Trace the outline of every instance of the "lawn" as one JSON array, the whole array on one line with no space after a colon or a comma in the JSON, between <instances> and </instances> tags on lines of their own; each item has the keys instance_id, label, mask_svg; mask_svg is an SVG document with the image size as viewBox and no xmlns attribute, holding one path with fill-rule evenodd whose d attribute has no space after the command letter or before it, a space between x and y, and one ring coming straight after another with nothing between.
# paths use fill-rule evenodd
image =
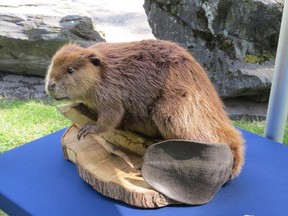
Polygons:
<instances>
[{"instance_id":1,"label":"lawn","mask_svg":"<svg viewBox=\"0 0 288 216\"><path fill-rule=\"evenodd\" d=\"M1 99L0 102L0 119L1 123L0 134L0 153L4 152L15 147L23 144L68 126L71 124L54 106L61 104L53 101L40 101L35 100L21 101L17 100L13 101L5 100ZM239 121L233 121L234 125L260 135L263 135L265 125L265 121L249 121L244 118ZM284 139L284 143L288 144L288 127L286 127L285 135Z\"/></svg>"},{"instance_id":2,"label":"lawn","mask_svg":"<svg viewBox=\"0 0 288 216\"><path fill-rule=\"evenodd\" d=\"M264 135L264 131L266 122L262 120L259 121L255 120L254 121L248 120L246 118L242 118L244 119L237 121L233 121L234 126L239 127L237 128L242 128L246 130L262 136ZM284 144L288 144L288 125L286 124L284 136L283 142Z\"/></svg>"},{"instance_id":3,"label":"lawn","mask_svg":"<svg viewBox=\"0 0 288 216\"><path fill-rule=\"evenodd\" d=\"M1 123L0 134L0 153L8 150L53 132L65 127L67 127L70 123L54 106L60 103L52 102L53 101L48 102L31 100L27 101L16 101L0 100L0 119Z\"/></svg>"}]
</instances>

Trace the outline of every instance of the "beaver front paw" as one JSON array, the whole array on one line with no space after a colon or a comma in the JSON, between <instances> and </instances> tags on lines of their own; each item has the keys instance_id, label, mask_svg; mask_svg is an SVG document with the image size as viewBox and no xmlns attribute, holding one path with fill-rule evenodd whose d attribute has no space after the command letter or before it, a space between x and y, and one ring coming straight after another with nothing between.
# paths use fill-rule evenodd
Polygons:
<instances>
[{"instance_id":1,"label":"beaver front paw","mask_svg":"<svg viewBox=\"0 0 288 216\"><path fill-rule=\"evenodd\" d=\"M95 134L97 131L97 126L94 124L87 124L83 126L79 131L77 135L77 139L79 140L83 137L84 139L86 135L89 134Z\"/></svg>"}]
</instances>

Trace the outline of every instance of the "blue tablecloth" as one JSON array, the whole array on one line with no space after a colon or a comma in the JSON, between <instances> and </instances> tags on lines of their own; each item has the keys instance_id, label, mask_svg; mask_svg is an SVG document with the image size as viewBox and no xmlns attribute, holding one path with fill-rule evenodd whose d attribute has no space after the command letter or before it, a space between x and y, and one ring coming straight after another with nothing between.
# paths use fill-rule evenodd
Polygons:
<instances>
[{"instance_id":1,"label":"blue tablecloth","mask_svg":"<svg viewBox=\"0 0 288 216\"><path fill-rule=\"evenodd\" d=\"M185 205L146 210L130 206L103 196L94 190L79 177L74 164L65 160L61 148L60 139L64 129L7 152L0 154L0 208L11 216L16 215L22 216L26 215L73 216L79 215L136 216L162 216L186 216L211 215L215 216L238 215L273 216L288 215L288 147L246 131L242 131L246 142L246 161L240 177L227 183L209 203L201 206L191 206Z\"/></svg>"}]
</instances>

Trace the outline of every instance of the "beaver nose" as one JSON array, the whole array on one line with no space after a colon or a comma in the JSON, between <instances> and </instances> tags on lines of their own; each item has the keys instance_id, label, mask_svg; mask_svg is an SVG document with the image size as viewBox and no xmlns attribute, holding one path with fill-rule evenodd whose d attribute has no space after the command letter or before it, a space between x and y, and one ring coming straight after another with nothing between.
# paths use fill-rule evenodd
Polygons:
<instances>
[{"instance_id":1,"label":"beaver nose","mask_svg":"<svg viewBox=\"0 0 288 216\"><path fill-rule=\"evenodd\" d=\"M51 82L48 84L48 91L50 92L55 90L55 88L56 84Z\"/></svg>"}]
</instances>

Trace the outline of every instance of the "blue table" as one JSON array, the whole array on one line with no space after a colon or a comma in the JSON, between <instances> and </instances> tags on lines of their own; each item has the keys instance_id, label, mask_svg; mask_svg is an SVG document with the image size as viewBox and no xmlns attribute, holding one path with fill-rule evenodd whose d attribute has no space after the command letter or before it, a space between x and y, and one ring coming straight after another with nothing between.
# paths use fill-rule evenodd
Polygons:
<instances>
[{"instance_id":1,"label":"blue table","mask_svg":"<svg viewBox=\"0 0 288 216\"><path fill-rule=\"evenodd\" d=\"M63 158L60 142L60 138L65 130L61 130L10 151L0 154L0 209L12 215L39 215L60 216L64 215L73 216L81 215L134 216L177 216L194 216L203 215L207 216L246 215L262 216L267 215L288 215L288 147L246 131L242 131L247 143L246 162L240 177L228 183L222 188L211 202L201 206L172 206L150 210L136 208L103 196L96 192L77 175L75 165Z\"/></svg>"}]
</instances>

